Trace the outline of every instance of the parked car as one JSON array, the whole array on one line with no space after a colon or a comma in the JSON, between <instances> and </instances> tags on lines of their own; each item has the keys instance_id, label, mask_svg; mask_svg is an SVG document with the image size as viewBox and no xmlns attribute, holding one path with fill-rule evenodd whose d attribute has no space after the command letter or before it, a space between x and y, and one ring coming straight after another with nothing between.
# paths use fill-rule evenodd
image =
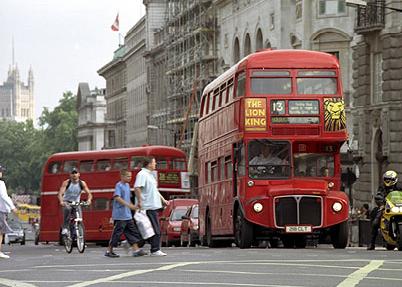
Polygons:
<instances>
[{"instance_id":1,"label":"parked car","mask_svg":"<svg viewBox=\"0 0 402 287\"><path fill-rule=\"evenodd\" d=\"M189 245L189 246L193 247L197 244L200 244L199 234L198 215L198 204L194 204L188 208L186 213L182 218L181 227L180 242L181 246L185 247L185 246Z\"/></svg>"},{"instance_id":2,"label":"parked car","mask_svg":"<svg viewBox=\"0 0 402 287\"><path fill-rule=\"evenodd\" d=\"M197 199L174 199L170 200L168 205L162 212L160 216L161 236L161 246L169 246L174 245L179 246L180 242L181 225L182 217L187 211L188 207L199 202Z\"/></svg>"},{"instance_id":3,"label":"parked car","mask_svg":"<svg viewBox=\"0 0 402 287\"><path fill-rule=\"evenodd\" d=\"M12 219L8 221L8 223L13 232L5 235L5 243L11 244L12 243L20 243L21 245L25 245L26 241L26 232L22 225L22 224L19 220L15 219Z\"/></svg>"}]
</instances>

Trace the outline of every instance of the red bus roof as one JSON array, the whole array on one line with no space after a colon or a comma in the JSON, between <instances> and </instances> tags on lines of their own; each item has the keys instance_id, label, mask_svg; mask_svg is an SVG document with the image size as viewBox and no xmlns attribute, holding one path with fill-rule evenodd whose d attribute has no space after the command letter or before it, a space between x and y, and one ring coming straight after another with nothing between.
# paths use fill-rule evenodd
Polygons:
<instances>
[{"instance_id":1,"label":"red bus roof","mask_svg":"<svg viewBox=\"0 0 402 287\"><path fill-rule=\"evenodd\" d=\"M248 55L209 84L205 88L204 92L208 92L216 87L216 84L220 84L225 80L231 77L236 72L241 69L263 69L261 68L270 69L339 69L339 63L336 57L327 53L317 51L289 49L279 50L273 50L268 49Z\"/></svg>"},{"instance_id":2,"label":"red bus roof","mask_svg":"<svg viewBox=\"0 0 402 287\"><path fill-rule=\"evenodd\" d=\"M48 161L60 159L75 159L79 157L79 159L101 159L111 157L125 156L129 155L148 156L168 157L177 158L185 158L186 156L184 152L178 148L166 146L161 146L153 145L151 146L138 147L128 148L112 149L93 151L79 151L58 153L54 154L48 158Z\"/></svg>"}]
</instances>

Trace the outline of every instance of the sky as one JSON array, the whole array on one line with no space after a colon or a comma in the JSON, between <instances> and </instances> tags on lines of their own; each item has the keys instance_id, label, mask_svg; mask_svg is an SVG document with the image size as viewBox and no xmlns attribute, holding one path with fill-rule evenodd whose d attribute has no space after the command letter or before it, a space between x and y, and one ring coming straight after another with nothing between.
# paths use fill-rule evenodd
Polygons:
<instances>
[{"instance_id":1,"label":"sky","mask_svg":"<svg viewBox=\"0 0 402 287\"><path fill-rule=\"evenodd\" d=\"M35 119L40 116L45 106L51 110L58 105L64 92L71 91L76 95L79 82L88 82L90 89L99 88L105 88L106 83L104 79L97 74L97 70L112 60L114 51L118 48L120 33L124 36L129 30L145 13L145 8L142 0L0 0L0 84L6 81L9 67L12 63L12 43L14 38L15 62L19 68L21 80L27 85L28 70L32 66L34 77ZM116 16L119 12L120 32L112 32L111 28Z\"/></svg>"}]
</instances>

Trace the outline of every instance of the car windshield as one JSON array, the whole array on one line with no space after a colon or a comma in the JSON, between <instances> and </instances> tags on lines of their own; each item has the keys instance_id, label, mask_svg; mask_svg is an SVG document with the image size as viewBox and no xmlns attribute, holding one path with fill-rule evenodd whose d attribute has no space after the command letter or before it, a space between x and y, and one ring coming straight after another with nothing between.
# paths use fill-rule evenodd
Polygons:
<instances>
[{"instance_id":1,"label":"car windshield","mask_svg":"<svg viewBox=\"0 0 402 287\"><path fill-rule=\"evenodd\" d=\"M198 206L197 206L193 208L191 216L193 219L198 219Z\"/></svg>"},{"instance_id":2,"label":"car windshield","mask_svg":"<svg viewBox=\"0 0 402 287\"><path fill-rule=\"evenodd\" d=\"M329 154L304 153L303 153L295 153L294 156L294 164L295 176L304 177L330 177L334 176L334 159L333 155Z\"/></svg>"},{"instance_id":3,"label":"car windshield","mask_svg":"<svg viewBox=\"0 0 402 287\"><path fill-rule=\"evenodd\" d=\"M261 140L255 140L249 142L248 148L248 152L249 174L250 178L257 179L271 179L288 177L290 174L290 167L289 162L290 146L288 142L279 141Z\"/></svg>"},{"instance_id":4,"label":"car windshield","mask_svg":"<svg viewBox=\"0 0 402 287\"><path fill-rule=\"evenodd\" d=\"M175 208L177 209L174 209L170 217L170 220L173 221L181 221L182 219L182 215L183 217L186 213L187 209L179 208Z\"/></svg>"},{"instance_id":5,"label":"car windshield","mask_svg":"<svg viewBox=\"0 0 402 287\"><path fill-rule=\"evenodd\" d=\"M17 221L12 220L8 222L9 225L11 229L15 230L13 231L18 230L22 229L22 227L21 223Z\"/></svg>"}]
</instances>

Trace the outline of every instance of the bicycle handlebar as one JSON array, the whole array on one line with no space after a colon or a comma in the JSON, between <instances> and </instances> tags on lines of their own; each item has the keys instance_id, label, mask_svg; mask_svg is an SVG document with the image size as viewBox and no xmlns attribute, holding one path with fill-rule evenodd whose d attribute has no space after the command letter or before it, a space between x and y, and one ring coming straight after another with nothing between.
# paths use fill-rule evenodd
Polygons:
<instances>
[{"instance_id":1,"label":"bicycle handlebar","mask_svg":"<svg viewBox=\"0 0 402 287\"><path fill-rule=\"evenodd\" d=\"M76 201L78 202L74 201L65 201L66 205L77 207L78 206L89 206L88 202L86 201L78 201L80 202Z\"/></svg>"}]
</instances>

